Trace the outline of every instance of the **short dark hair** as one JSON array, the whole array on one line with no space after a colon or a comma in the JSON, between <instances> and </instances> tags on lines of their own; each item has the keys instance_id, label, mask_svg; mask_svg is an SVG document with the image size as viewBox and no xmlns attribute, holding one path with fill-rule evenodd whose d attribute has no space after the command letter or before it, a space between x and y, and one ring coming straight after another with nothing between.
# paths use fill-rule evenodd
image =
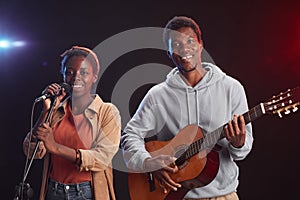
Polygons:
<instances>
[{"instance_id":1,"label":"short dark hair","mask_svg":"<svg viewBox=\"0 0 300 200\"><path fill-rule=\"evenodd\" d=\"M193 29L197 36L198 41L201 42L201 31L198 24L192 19L188 17L184 16L175 16L168 22L164 29L163 36L163 40L167 48L168 44L168 40L170 35L170 31L175 30L175 31L183 27L189 27Z\"/></svg>"}]
</instances>

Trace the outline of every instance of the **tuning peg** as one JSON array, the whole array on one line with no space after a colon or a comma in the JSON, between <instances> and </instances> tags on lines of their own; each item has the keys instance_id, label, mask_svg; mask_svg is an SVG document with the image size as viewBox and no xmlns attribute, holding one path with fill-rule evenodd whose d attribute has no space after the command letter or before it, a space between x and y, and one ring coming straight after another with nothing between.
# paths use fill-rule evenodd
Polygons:
<instances>
[{"instance_id":1,"label":"tuning peg","mask_svg":"<svg viewBox=\"0 0 300 200\"><path fill-rule=\"evenodd\" d=\"M299 109L298 108L297 106L294 106L292 111L295 112Z\"/></svg>"},{"instance_id":2,"label":"tuning peg","mask_svg":"<svg viewBox=\"0 0 300 200\"><path fill-rule=\"evenodd\" d=\"M279 117L282 118L282 116L279 110L278 112L277 112Z\"/></svg>"},{"instance_id":3,"label":"tuning peg","mask_svg":"<svg viewBox=\"0 0 300 200\"><path fill-rule=\"evenodd\" d=\"M290 114L290 110L286 109L285 108L285 112L283 112L287 115Z\"/></svg>"}]
</instances>

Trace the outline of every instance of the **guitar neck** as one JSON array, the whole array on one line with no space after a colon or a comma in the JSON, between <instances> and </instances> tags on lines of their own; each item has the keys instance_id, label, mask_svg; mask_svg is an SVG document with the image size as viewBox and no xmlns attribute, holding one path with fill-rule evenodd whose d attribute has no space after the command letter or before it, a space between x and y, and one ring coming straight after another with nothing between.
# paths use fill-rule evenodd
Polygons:
<instances>
[{"instance_id":1,"label":"guitar neck","mask_svg":"<svg viewBox=\"0 0 300 200\"><path fill-rule=\"evenodd\" d=\"M251 109L245 113L243 115L245 122L245 124L247 124L255 120L265 114L267 112L265 112L263 103L261 103ZM206 141L204 141L205 147L205 148L213 146L217 143L218 140L224 138L225 136L223 129L228 123L210 133L205 136L204 140L208 140Z\"/></svg>"},{"instance_id":2,"label":"guitar neck","mask_svg":"<svg viewBox=\"0 0 300 200\"><path fill-rule=\"evenodd\" d=\"M190 158L204 149L212 149L215 145L219 139L221 139L225 137L224 131L224 127L228 124L225 124L214 131L205 135L205 137L198 140L194 141L182 155L177 160L178 164ZM264 106L262 103L254 107L247 112L243 114L244 119L246 124L247 124L253 121L261 116L265 114Z\"/></svg>"},{"instance_id":3,"label":"guitar neck","mask_svg":"<svg viewBox=\"0 0 300 200\"><path fill-rule=\"evenodd\" d=\"M251 122L260 117L266 113L264 108L263 103L260 104L251 109L247 112L243 114L244 119L246 124L250 123Z\"/></svg>"},{"instance_id":4,"label":"guitar neck","mask_svg":"<svg viewBox=\"0 0 300 200\"><path fill-rule=\"evenodd\" d=\"M278 114L281 119L282 115L281 112L288 115L291 111L296 112L300 103L300 87L297 87L290 90L290 89L285 92L273 97L267 101L256 106L245 113L243 115L246 124L247 124L255 120L261 116L265 114ZM212 132L205 134L201 139L197 140L190 144L184 153L175 161L177 165L182 163L201 151L204 150L210 151L216 144L219 140L225 137L224 128L229 123L227 123Z\"/></svg>"}]
</instances>

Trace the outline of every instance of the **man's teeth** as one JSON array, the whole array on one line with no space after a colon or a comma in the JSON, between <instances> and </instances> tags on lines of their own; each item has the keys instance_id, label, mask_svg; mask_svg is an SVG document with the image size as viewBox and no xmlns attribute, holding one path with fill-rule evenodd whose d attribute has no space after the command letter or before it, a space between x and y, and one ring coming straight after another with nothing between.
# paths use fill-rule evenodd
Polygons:
<instances>
[{"instance_id":1,"label":"man's teeth","mask_svg":"<svg viewBox=\"0 0 300 200\"><path fill-rule=\"evenodd\" d=\"M185 55L187 56L183 56L182 59L188 59L192 57L192 55Z\"/></svg>"},{"instance_id":2,"label":"man's teeth","mask_svg":"<svg viewBox=\"0 0 300 200\"><path fill-rule=\"evenodd\" d=\"M83 86L80 85L73 85L73 88L79 88Z\"/></svg>"}]
</instances>

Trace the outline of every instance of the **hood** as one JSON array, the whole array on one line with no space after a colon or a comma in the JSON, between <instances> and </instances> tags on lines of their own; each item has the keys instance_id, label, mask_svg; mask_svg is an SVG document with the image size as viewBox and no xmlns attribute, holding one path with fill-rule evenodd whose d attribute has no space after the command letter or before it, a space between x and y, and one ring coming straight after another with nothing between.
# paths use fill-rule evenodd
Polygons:
<instances>
[{"instance_id":1,"label":"hood","mask_svg":"<svg viewBox=\"0 0 300 200\"><path fill-rule=\"evenodd\" d=\"M211 63L209 63L203 62L202 65L203 67L207 72L203 78L201 80L194 88L194 89L199 90L205 87L207 87L215 83L221 79L226 75L223 71L215 65ZM180 74L179 70L176 68L175 68L171 70L167 76L166 83L170 86L175 88L184 89L191 88L191 86L188 86L181 77Z\"/></svg>"}]
</instances>

